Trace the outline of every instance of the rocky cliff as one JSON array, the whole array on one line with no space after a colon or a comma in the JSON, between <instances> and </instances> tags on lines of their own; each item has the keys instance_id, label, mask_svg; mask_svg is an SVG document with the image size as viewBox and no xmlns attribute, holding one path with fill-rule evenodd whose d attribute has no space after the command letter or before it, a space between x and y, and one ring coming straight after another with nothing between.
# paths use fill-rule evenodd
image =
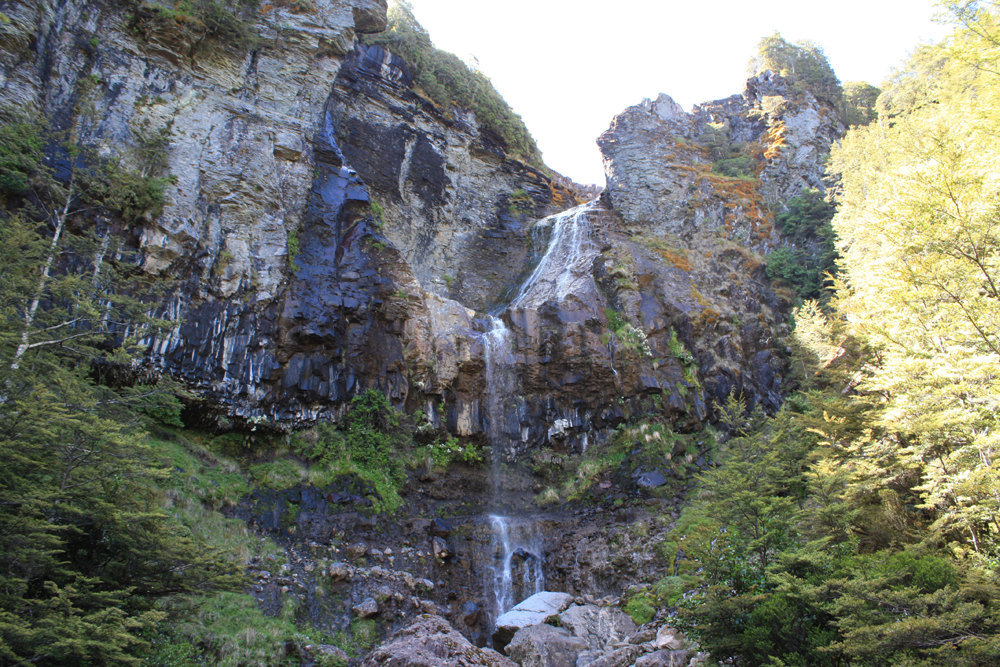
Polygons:
<instances>
[{"instance_id":1,"label":"rocky cliff","mask_svg":"<svg viewBox=\"0 0 1000 667\"><path fill-rule=\"evenodd\" d=\"M251 419L281 428L338 415L346 399L365 388L379 387L400 407L426 409L434 422L461 436L484 436L492 422L503 422L513 452L548 444L578 450L630 415L653 409L691 427L712 416L712 404L735 390L773 411L781 401L786 302L771 290L762 266L768 251L783 242L772 225L773 211L805 187L821 188L825 148L842 130L832 109L770 72L750 80L743 94L683 111L666 96L626 109L600 138L608 179L606 194L577 217L583 226L572 250L574 283L555 291L532 286L566 267L544 255L561 231L554 214L578 204L577 193L560 180L506 156L502 142L461 108L441 109L414 90L406 63L379 46L366 46L359 37L385 28L385 6L377 0L266 4L252 19L257 38L241 48L213 36L206 26L151 3L38 1L3 5L2 111L8 118L33 109L106 155L136 163L148 136L166 136L168 170L175 178L164 213L127 234L148 273L169 278L173 286L160 311L178 324L168 335L150 341L150 361L184 382L200 396L196 412L212 419ZM486 399L488 311L499 317L512 336L503 362L514 367L517 399L492 417ZM531 293L513 303L528 281Z\"/></svg>"},{"instance_id":2,"label":"rocky cliff","mask_svg":"<svg viewBox=\"0 0 1000 667\"><path fill-rule=\"evenodd\" d=\"M379 0L265 3L251 19L253 38L240 44L222 39L203 23L156 4L105 0L0 2L0 112L7 120L37 114L101 154L137 166L152 140L163 140L166 173L174 175L163 214L131 228L112 220L142 272L168 280L169 291L155 309L174 325L168 334L149 340L148 364L181 380L193 393L185 420L218 429L233 425L285 431L341 415L351 396L376 387L400 409L424 412L435 431L490 443L499 459L529 461L538 469L599 443L617 426L634 419L666 422L677 431L696 432L717 417L717 406L733 393L774 412L786 391L788 294L772 287L764 270L768 253L786 242L774 226L774 213L806 188L823 189L824 156L843 131L834 108L770 71L749 80L743 93L684 111L665 94L622 111L598 140L605 161L607 188L592 201L565 179L509 157L501 140L460 107L441 108L415 89L406 62L362 37L386 28L386 6ZM405 511L389 523L372 520L364 484L352 478L325 489L257 490L228 511L281 541L289 560L276 577L265 563L253 563L251 592L273 612L292 594L317 626L346 629L353 619L379 615L382 639L420 613L441 614L481 647L489 638L490 572L502 550L482 513L498 496L485 471L460 468L408 476ZM537 546L505 557L520 571L544 558L548 585L587 602L614 603L634 579L652 580L668 574L648 534L665 531L677 510L691 474L708 463L697 436L683 459L632 462L595 479L594 507L556 508L534 524ZM525 514L541 485L523 471L504 480L516 514ZM638 490L640 474L663 492L655 496Z\"/></svg>"}]
</instances>

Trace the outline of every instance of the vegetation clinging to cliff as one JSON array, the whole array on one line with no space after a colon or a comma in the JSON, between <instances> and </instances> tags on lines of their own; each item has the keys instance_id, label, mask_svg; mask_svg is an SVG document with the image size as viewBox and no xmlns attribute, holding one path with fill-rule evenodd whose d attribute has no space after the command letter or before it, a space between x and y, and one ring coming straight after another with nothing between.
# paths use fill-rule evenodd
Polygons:
<instances>
[{"instance_id":1,"label":"vegetation clinging to cliff","mask_svg":"<svg viewBox=\"0 0 1000 667\"><path fill-rule=\"evenodd\" d=\"M460 58L433 45L427 32L415 18L411 5L403 0L399 0L389 9L389 24L386 32L366 38L369 43L384 46L404 59L411 71L415 85L436 103L445 108L455 104L474 112L483 129L496 134L506 143L508 152L519 159L538 167L543 166L541 155L535 142L520 116L513 111L483 72L469 68Z\"/></svg>"}]
</instances>

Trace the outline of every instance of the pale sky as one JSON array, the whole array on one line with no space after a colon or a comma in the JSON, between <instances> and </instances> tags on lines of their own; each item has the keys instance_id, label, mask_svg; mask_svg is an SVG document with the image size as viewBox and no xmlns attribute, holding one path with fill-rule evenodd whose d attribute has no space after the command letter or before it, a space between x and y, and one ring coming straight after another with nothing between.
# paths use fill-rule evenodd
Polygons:
<instances>
[{"instance_id":1,"label":"pale sky","mask_svg":"<svg viewBox=\"0 0 1000 667\"><path fill-rule=\"evenodd\" d=\"M934 0L840 0L822 3L808 0L500 0L411 0L417 20L427 29L434 44L469 61L472 55L513 109L522 116L551 168L579 182L605 184L600 156L595 141L617 113L647 97L654 98L663 91L685 107L742 92L747 64L761 38L777 31L788 41L811 40L822 47L841 81L866 81L877 85L922 41L937 41L951 30L933 22Z\"/></svg>"}]
</instances>

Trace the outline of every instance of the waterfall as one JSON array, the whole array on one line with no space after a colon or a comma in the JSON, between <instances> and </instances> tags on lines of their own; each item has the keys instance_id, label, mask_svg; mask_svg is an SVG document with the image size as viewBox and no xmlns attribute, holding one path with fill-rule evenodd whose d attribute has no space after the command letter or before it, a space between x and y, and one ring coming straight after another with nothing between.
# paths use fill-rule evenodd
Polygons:
<instances>
[{"instance_id":1,"label":"waterfall","mask_svg":"<svg viewBox=\"0 0 1000 667\"><path fill-rule=\"evenodd\" d=\"M504 486L503 463L511 444L520 438L520 421L517 408L519 383L515 370L511 333L501 317L490 315L490 329L483 335L486 391L487 436L492 452L491 477L494 513L488 517L492 533L491 555L492 559L491 574L487 583L487 596L492 603L491 626L499 616L524 599L544 589L544 550L542 537L534 519L530 516L514 518L502 515ZM509 308L536 308L548 300L563 300L591 281L590 264L597 252L590 241L588 214L592 209L590 205L583 205L536 222L534 233L549 231L549 239L545 253L510 303Z\"/></svg>"},{"instance_id":2,"label":"waterfall","mask_svg":"<svg viewBox=\"0 0 1000 667\"><path fill-rule=\"evenodd\" d=\"M493 595L493 616L494 620L518 602L543 590L544 582L543 565L543 544L535 522L529 519L518 520L492 514L490 520L494 538L492 548L494 561L492 589Z\"/></svg>"},{"instance_id":3,"label":"waterfall","mask_svg":"<svg viewBox=\"0 0 1000 667\"><path fill-rule=\"evenodd\" d=\"M536 227L552 226L552 231L546 252L532 273L524 282L509 307L522 307L537 306L549 300L561 301L591 279L590 274L590 263L596 254L589 240L590 227L587 215L593 210L591 204L585 204L544 219L536 223Z\"/></svg>"}]
</instances>

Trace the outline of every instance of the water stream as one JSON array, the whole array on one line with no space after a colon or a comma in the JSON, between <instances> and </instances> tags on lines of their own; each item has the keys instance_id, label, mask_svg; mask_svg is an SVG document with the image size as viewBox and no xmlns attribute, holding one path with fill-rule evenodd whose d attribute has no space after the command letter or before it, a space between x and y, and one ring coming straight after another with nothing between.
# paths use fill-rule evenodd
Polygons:
<instances>
[{"instance_id":1,"label":"water stream","mask_svg":"<svg viewBox=\"0 0 1000 667\"><path fill-rule=\"evenodd\" d=\"M518 404L520 388L515 369L511 333L501 317L490 316L491 328L483 337L485 363L487 434L492 452L491 480L493 492L493 513L489 517L492 534L492 578L487 581L491 629L498 617L519 602L544 589L544 544L537 523L531 516L505 517L504 489L504 461L513 444L521 437ZM589 239L590 228L587 216L592 209L590 205L583 205L536 222L535 232L550 230L546 252L510 303L509 308L537 307L549 300L563 300L590 280L590 267L595 251Z\"/></svg>"}]
</instances>

